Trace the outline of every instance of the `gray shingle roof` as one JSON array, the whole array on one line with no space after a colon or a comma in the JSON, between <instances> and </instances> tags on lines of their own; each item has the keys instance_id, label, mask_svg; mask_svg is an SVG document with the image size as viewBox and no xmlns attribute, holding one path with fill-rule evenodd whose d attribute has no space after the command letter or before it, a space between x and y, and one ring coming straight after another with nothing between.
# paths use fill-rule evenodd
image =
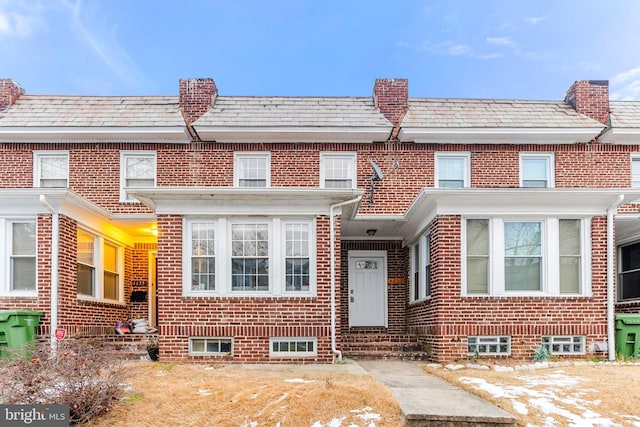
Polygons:
<instances>
[{"instance_id":1,"label":"gray shingle roof","mask_svg":"<svg viewBox=\"0 0 640 427\"><path fill-rule=\"evenodd\" d=\"M579 114L568 104L558 101L499 100L491 99L443 99L409 98L409 110L402 124L403 127L430 128L574 128L598 127L603 125L594 120Z\"/></svg>"},{"instance_id":2,"label":"gray shingle roof","mask_svg":"<svg viewBox=\"0 0 640 427\"><path fill-rule=\"evenodd\" d=\"M203 126L239 127L390 127L391 123L375 108L372 98L356 97L254 97L220 96L216 98L215 107L193 123L194 127Z\"/></svg>"},{"instance_id":3,"label":"gray shingle roof","mask_svg":"<svg viewBox=\"0 0 640 427\"><path fill-rule=\"evenodd\" d=\"M120 96L114 97L92 96L23 95L7 111L0 114L0 127L170 127L185 126L185 122L179 109L177 96Z\"/></svg>"},{"instance_id":4,"label":"gray shingle roof","mask_svg":"<svg viewBox=\"0 0 640 427\"><path fill-rule=\"evenodd\" d=\"M610 107L611 115L610 113L611 124L613 128L640 128L640 101L610 101Z\"/></svg>"}]
</instances>

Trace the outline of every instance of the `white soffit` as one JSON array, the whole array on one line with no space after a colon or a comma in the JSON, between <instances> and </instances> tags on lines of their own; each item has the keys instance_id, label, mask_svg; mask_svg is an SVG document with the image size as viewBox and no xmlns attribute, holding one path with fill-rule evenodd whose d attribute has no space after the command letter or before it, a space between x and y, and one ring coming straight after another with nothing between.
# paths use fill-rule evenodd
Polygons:
<instances>
[{"instance_id":1,"label":"white soffit","mask_svg":"<svg viewBox=\"0 0 640 427\"><path fill-rule=\"evenodd\" d=\"M589 142L601 132L602 127L592 128L452 128L446 128L402 127L399 133L399 139L403 142L430 143L490 143L501 144L505 143L518 144L566 144L580 142Z\"/></svg>"},{"instance_id":2,"label":"white soffit","mask_svg":"<svg viewBox=\"0 0 640 427\"><path fill-rule=\"evenodd\" d=\"M182 126L170 127L99 127L0 127L0 141L7 142L125 142L150 142L173 143L190 143L191 137L187 128Z\"/></svg>"},{"instance_id":3,"label":"white soffit","mask_svg":"<svg viewBox=\"0 0 640 427\"><path fill-rule=\"evenodd\" d=\"M241 215L269 216L282 215L315 215L328 213L331 205L355 199L362 196L363 191L354 189L336 190L330 189L289 187L265 188L194 187L165 187L161 188L147 188L131 189L127 192L154 210L156 214L205 215L222 215L226 216ZM348 217L354 216L359 204L354 202L337 209L335 213Z\"/></svg>"},{"instance_id":4,"label":"white soffit","mask_svg":"<svg viewBox=\"0 0 640 427\"><path fill-rule=\"evenodd\" d=\"M192 126L203 141L230 142L274 142L278 143L301 142L321 142L338 143L345 142L364 143L378 141L386 141L391 133L393 127L346 127L342 128L322 127L313 128L309 127L249 127L245 128L233 127L220 127L198 126Z\"/></svg>"},{"instance_id":5,"label":"white soffit","mask_svg":"<svg viewBox=\"0 0 640 427\"><path fill-rule=\"evenodd\" d=\"M609 128L599 137L599 141L605 143L628 144L640 144L640 128Z\"/></svg>"}]
</instances>

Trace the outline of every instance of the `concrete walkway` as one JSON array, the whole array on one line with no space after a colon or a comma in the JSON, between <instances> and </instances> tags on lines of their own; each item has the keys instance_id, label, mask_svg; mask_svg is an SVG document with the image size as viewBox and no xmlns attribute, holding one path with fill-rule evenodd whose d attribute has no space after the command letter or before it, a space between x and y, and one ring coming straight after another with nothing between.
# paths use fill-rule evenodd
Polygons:
<instances>
[{"instance_id":1,"label":"concrete walkway","mask_svg":"<svg viewBox=\"0 0 640 427\"><path fill-rule=\"evenodd\" d=\"M424 371L417 362L405 361L356 361L361 367L390 389L399 404L407 426L415 427L422 426L442 427L455 426L516 426L516 421L515 417L484 400Z\"/></svg>"}]
</instances>

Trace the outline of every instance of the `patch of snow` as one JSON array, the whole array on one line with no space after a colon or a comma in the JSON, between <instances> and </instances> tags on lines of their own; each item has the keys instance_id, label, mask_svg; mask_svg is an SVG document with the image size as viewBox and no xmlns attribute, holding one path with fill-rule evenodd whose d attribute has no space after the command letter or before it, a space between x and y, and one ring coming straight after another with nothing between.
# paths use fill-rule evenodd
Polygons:
<instances>
[{"instance_id":1,"label":"patch of snow","mask_svg":"<svg viewBox=\"0 0 640 427\"><path fill-rule=\"evenodd\" d=\"M470 369L483 370L490 370L488 366L479 364L474 364L468 363L470 364L466 364L466 368Z\"/></svg>"},{"instance_id":2,"label":"patch of snow","mask_svg":"<svg viewBox=\"0 0 640 427\"><path fill-rule=\"evenodd\" d=\"M294 378L292 379L285 379L284 382L295 383L312 383L317 381L315 380L307 380L299 378Z\"/></svg>"},{"instance_id":3,"label":"patch of snow","mask_svg":"<svg viewBox=\"0 0 640 427\"><path fill-rule=\"evenodd\" d=\"M516 400L515 399L512 403L514 410L518 413L522 415L527 415L528 413L528 409L527 405L523 403Z\"/></svg>"},{"instance_id":4,"label":"patch of snow","mask_svg":"<svg viewBox=\"0 0 640 427\"><path fill-rule=\"evenodd\" d=\"M425 366L436 369L440 369L444 366L442 364L436 363L430 363Z\"/></svg>"},{"instance_id":5,"label":"patch of snow","mask_svg":"<svg viewBox=\"0 0 640 427\"><path fill-rule=\"evenodd\" d=\"M494 371L499 372L513 372L515 371L514 367L508 366L495 365L494 367Z\"/></svg>"},{"instance_id":6,"label":"patch of snow","mask_svg":"<svg viewBox=\"0 0 640 427\"><path fill-rule=\"evenodd\" d=\"M445 366L445 369L453 371L457 371L458 370L463 369L466 367L463 365L449 364Z\"/></svg>"},{"instance_id":7,"label":"patch of snow","mask_svg":"<svg viewBox=\"0 0 640 427\"><path fill-rule=\"evenodd\" d=\"M199 389L198 392L199 395L204 396L208 396L212 394L209 390L203 389Z\"/></svg>"},{"instance_id":8,"label":"patch of snow","mask_svg":"<svg viewBox=\"0 0 640 427\"><path fill-rule=\"evenodd\" d=\"M372 412L371 413L372 409L371 407L366 407L361 410L353 410L350 412L357 414L356 416L366 421L374 420L378 420L382 419L380 415Z\"/></svg>"}]
</instances>

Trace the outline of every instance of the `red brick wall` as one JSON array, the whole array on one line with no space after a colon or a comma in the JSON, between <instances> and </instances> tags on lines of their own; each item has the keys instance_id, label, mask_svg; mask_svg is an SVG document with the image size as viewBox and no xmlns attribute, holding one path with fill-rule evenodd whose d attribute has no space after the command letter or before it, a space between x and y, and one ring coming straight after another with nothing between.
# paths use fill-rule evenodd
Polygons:
<instances>
[{"instance_id":1,"label":"red brick wall","mask_svg":"<svg viewBox=\"0 0 640 427\"><path fill-rule=\"evenodd\" d=\"M565 101L574 107L580 113L588 116L604 124L607 120L609 113L609 92L608 81L604 80L581 80L574 83L567 91L565 97Z\"/></svg>"},{"instance_id":2,"label":"red brick wall","mask_svg":"<svg viewBox=\"0 0 640 427\"><path fill-rule=\"evenodd\" d=\"M179 105L189 123L193 123L211 108L215 102L217 94L217 88L214 82L211 78L198 78L194 79L180 79L179 84Z\"/></svg>"},{"instance_id":3,"label":"red brick wall","mask_svg":"<svg viewBox=\"0 0 640 427\"><path fill-rule=\"evenodd\" d=\"M592 222L592 293L591 297L461 297L462 279L460 269L461 261L461 245L460 240L461 220L460 216L440 216L431 227L432 247L446 239L446 245L440 245L432 260L432 299L409 307L408 319L409 331L425 336L427 342L431 344L435 360L448 360L467 357L467 336L478 335L511 335L512 357L523 359L532 357L536 346L540 345L542 335L587 335L587 349L589 343L606 341L606 217L595 217Z\"/></svg>"},{"instance_id":4,"label":"red brick wall","mask_svg":"<svg viewBox=\"0 0 640 427\"><path fill-rule=\"evenodd\" d=\"M19 85L11 79L0 79L0 112L4 111L4 110L13 105L19 96L24 93L24 89Z\"/></svg>"},{"instance_id":5,"label":"red brick wall","mask_svg":"<svg viewBox=\"0 0 640 427\"><path fill-rule=\"evenodd\" d=\"M182 220L180 216L160 215L158 219L159 236L158 243L158 290L161 357L165 360L189 359L211 362L229 360L210 357L188 357L188 337L195 336L234 337L234 361L252 363L282 362L284 359L269 359L269 337L318 337L318 357L310 360L329 363L333 358L330 347L330 304L329 233L329 220L325 215L317 219L317 297L182 297ZM291 360L308 363L310 358ZM339 275L339 251L337 251L337 271ZM339 293L336 300L339 306Z\"/></svg>"}]
</instances>

